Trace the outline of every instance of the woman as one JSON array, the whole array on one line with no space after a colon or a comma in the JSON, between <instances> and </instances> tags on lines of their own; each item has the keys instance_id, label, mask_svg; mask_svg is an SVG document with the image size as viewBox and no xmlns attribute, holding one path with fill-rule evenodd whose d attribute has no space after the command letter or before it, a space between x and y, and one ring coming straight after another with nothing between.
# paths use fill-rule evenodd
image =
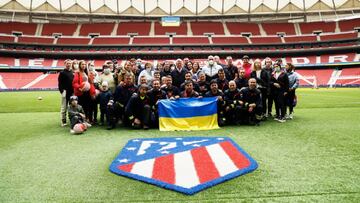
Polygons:
<instances>
[{"instance_id":1,"label":"woman","mask_svg":"<svg viewBox=\"0 0 360 203\"><path fill-rule=\"evenodd\" d=\"M294 101L296 96L295 92L299 85L299 79L298 75L294 72L295 66L291 63L287 63L285 66L286 72L288 76L289 80L289 87L288 92L286 98L286 104L289 109L289 113L287 117L285 118L289 119L293 119L293 109L296 103Z\"/></svg>"},{"instance_id":2,"label":"woman","mask_svg":"<svg viewBox=\"0 0 360 203\"><path fill-rule=\"evenodd\" d=\"M274 64L274 71L272 75L270 83L271 85L271 90L274 97L275 103L276 115L274 119L275 120L281 122L281 123L286 122L285 118L286 108L286 102L285 98L287 94L289 87L289 79L287 75L281 68L279 64Z\"/></svg>"},{"instance_id":3,"label":"woman","mask_svg":"<svg viewBox=\"0 0 360 203\"><path fill-rule=\"evenodd\" d=\"M84 110L86 119L91 122L90 117L91 99L91 95L95 94L95 89L94 85L90 83L88 73L86 62L83 60L79 62L79 67L78 72L75 72L74 77L72 84L74 91L74 95L78 97L79 103L83 108Z\"/></svg>"},{"instance_id":4,"label":"woman","mask_svg":"<svg viewBox=\"0 0 360 203\"><path fill-rule=\"evenodd\" d=\"M148 62L145 64L145 68L144 70L140 72L138 82L137 84L140 84L140 79L143 75L145 76L147 81L147 85L151 85L153 78L152 74L153 74L152 68L152 64Z\"/></svg>"},{"instance_id":5,"label":"woman","mask_svg":"<svg viewBox=\"0 0 360 203\"><path fill-rule=\"evenodd\" d=\"M257 58L253 64L253 70L250 75L250 78L255 78L257 82L257 87L261 92L262 103L263 109L262 108L263 116L266 114L267 107L266 102L268 94L269 90L270 92L269 85L270 77L265 69L262 69L261 63L262 62L258 59Z\"/></svg>"},{"instance_id":6,"label":"woman","mask_svg":"<svg viewBox=\"0 0 360 203\"><path fill-rule=\"evenodd\" d=\"M198 75L201 70L200 67L199 62L194 62L192 65L192 69L191 71L192 75L192 79L196 81L198 80Z\"/></svg>"}]
</instances>

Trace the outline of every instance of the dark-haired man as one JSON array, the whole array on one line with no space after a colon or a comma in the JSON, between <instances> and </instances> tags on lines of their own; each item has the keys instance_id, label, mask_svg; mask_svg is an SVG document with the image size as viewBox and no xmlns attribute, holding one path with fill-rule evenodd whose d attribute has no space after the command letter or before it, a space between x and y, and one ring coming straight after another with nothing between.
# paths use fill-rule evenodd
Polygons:
<instances>
[{"instance_id":1,"label":"dark-haired man","mask_svg":"<svg viewBox=\"0 0 360 203\"><path fill-rule=\"evenodd\" d=\"M139 86L138 94L134 94L130 99L125 109L125 114L128 119L130 122L132 127L137 129L141 128L145 129L149 129L151 122L151 113L150 100L147 94L148 89L148 85L143 84Z\"/></svg>"}]
</instances>

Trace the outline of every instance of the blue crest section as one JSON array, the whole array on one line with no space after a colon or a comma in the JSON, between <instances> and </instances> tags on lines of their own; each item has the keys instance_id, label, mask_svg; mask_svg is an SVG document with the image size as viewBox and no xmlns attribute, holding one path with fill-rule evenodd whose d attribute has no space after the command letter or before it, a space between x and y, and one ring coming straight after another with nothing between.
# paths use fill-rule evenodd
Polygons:
<instances>
[{"instance_id":1,"label":"blue crest section","mask_svg":"<svg viewBox=\"0 0 360 203\"><path fill-rule=\"evenodd\" d=\"M159 138L133 139L128 141L128 142L122 150L114 160L110 166L110 171L116 174L149 183L154 185L186 194L191 195L225 181L256 170L258 166L257 162L242 149L231 139L227 137L172 137L170 138ZM196 148L210 145L222 142L229 141L248 159L250 163L249 167L242 169L208 182L196 186L191 188L185 188L153 179L130 173L119 169L118 167L140 161L154 158L176 153L190 150Z\"/></svg>"}]
</instances>

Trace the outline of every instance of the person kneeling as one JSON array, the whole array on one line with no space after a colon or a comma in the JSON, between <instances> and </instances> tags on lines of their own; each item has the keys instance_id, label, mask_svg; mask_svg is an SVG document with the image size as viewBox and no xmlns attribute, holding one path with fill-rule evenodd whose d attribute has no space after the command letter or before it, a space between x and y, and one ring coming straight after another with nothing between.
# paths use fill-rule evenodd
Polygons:
<instances>
[{"instance_id":1,"label":"person kneeling","mask_svg":"<svg viewBox=\"0 0 360 203\"><path fill-rule=\"evenodd\" d=\"M70 99L70 104L68 107L68 114L71 125L70 126L70 133L75 134L80 134L87 130L88 127L91 127L91 125L86 122L85 121L85 114L83 109L81 105L78 104L78 97L76 96L71 96Z\"/></svg>"},{"instance_id":2,"label":"person kneeling","mask_svg":"<svg viewBox=\"0 0 360 203\"><path fill-rule=\"evenodd\" d=\"M150 100L147 94L148 89L148 85L142 84L139 88L138 94L134 94L130 99L125 109L125 113L128 117L130 121L133 128L140 129L138 128L149 129L151 122L151 113Z\"/></svg>"},{"instance_id":3,"label":"person kneeling","mask_svg":"<svg viewBox=\"0 0 360 203\"><path fill-rule=\"evenodd\" d=\"M262 118L261 116L262 112L262 108L261 91L256 88L257 84L255 78L250 78L248 82L249 86L240 90L241 99L240 100L240 104L243 105L243 108L241 116L241 120L245 123L247 123L251 125L259 125L260 121Z\"/></svg>"}]
</instances>

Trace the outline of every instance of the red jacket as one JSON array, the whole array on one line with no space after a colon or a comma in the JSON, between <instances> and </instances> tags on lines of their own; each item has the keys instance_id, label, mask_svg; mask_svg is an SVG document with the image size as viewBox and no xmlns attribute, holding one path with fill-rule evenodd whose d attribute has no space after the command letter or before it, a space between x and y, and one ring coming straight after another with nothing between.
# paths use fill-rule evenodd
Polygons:
<instances>
[{"instance_id":1,"label":"red jacket","mask_svg":"<svg viewBox=\"0 0 360 203\"><path fill-rule=\"evenodd\" d=\"M249 79L250 77L250 75L252 71L252 64L250 63L245 63L241 65L243 66L242 67L245 71L245 78Z\"/></svg>"},{"instance_id":2,"label":"red jacket","mask_svg":"<svg viewBox=\"0 0 360 203\"><path fill-rule=\"evenodd\" d=\"M74 91L74 95L77 96L81 96L83 93L84 92L80 91L81 86L82 88L83 78L80 74L80 72L76 72L74 75L74 78L72 84ZM90 85L90 89L89 92L91 96L94 96L95 94L95 88L94 84L90 82L90 79L89 81Z\"/></svg>"}]
</instances>

